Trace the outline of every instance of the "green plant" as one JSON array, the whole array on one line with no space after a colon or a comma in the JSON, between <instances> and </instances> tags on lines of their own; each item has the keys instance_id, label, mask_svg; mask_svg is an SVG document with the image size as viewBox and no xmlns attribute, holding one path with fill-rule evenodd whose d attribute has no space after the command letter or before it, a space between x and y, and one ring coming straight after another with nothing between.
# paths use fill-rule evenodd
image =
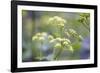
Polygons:
<instances>
[{"instance_id":1,"label":"green plant","mask_svg":"<svg viewBox=\"0 0 100 73\"><path fill-rule=\"evenodd\" d=\"M74 43L71 42L71 38L73 38L79 41L79 42L83 40L83 37L77 33L74 29L71 28L67 29L66 30L65 25L67 25L67 21L64 19L58 16L52 16L54 17L50 17L48 20L48 26L50 27L54 27L54 25L57 30L58 31L53 32L50 34L46 32L37 33L32 37L32 41L35 41L36 44L36 42L41 45L40 46L41 49L43 45L45 40L49 41L47 43L52 47L49 47L53 49L53 54L52 52L53 56L51 60L59 60L60 56L62 52L62 51L66 50L71 52L72 54L74 51L74 49L72 44ZM40 49L39 52L38 59L41 60L44 58L43 55L43 54ZM83 20L86 20L82 18L84 17L82 17L79 21L81 21L83 24ZM85 15L86 18L89 18L87 17L89 16ZM57 51L55 51L56 48Z\"/></svg>"}]
</instances>

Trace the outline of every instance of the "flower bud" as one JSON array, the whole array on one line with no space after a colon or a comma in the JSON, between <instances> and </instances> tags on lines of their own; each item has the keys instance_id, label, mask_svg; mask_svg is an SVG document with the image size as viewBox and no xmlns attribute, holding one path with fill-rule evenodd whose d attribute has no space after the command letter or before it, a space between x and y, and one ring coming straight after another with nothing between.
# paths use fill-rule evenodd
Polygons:
<instances>
[{"instance_id":1,"label":"flower bud","mask_svg":"<svg viewBox=\"0 0 100 73\"><path fill-rule=\"evenodd\" d=\"M64 46L68 45L68 42L66 41L64 42L63 43Z\"/></svg>"},{"instance_id":2,"label":"flower bud","mask_svg":"<svg viewBox=\"0 0 100 73\"><path fill-rule=\"evenodd\" d=\"M68 50L72 52L74 51L73 47L71 45L67 45L66 48Z\"/></svg>"},{"instance_id":3,"label":"flower bud","mask_svg":"<svg viewBox=\"0 0 100 73\"><path fill-rule=\"evenodd\" d=\"M61 48L61 44L59 43L58 43L53 47L58 49L59 48Z\"/></svg>"},{"instance_id":4,"label":"flower bud","mask_svg":"<svg viewBox=\"0 0 100 73\"><path fill-rule=\"evenodd\" d=\"M72 34L76 34L76 31L72 29L69 29L69 32Z\"/></svg>"},{"instance_id":5,"label":"flower bud","mask_svg":"<svg viewBox=\"0 0 100 73\"><path fill-rule=\"evenodd\" d=\"M54 39L53 36L49 35L48 38L50 40Z\"/></svg>"}]
</instances>

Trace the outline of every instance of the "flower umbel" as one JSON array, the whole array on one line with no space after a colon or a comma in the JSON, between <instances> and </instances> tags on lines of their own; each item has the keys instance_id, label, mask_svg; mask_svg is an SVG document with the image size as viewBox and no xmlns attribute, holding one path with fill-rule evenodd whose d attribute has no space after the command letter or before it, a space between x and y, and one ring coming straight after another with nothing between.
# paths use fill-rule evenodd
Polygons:
<instances>
[{"instance_id":1,"label":"flower umbel","mask_svg":"<svg viewBox=\"0 0 100 73\"><path fill-rule=\"evenodd\" d=\"M60 27L64 27L64 25L66 22L66 20L58 16L56 16L49 18L49 19L48 23L52 25L56 25Z\"/></svg>"}]
</instances>

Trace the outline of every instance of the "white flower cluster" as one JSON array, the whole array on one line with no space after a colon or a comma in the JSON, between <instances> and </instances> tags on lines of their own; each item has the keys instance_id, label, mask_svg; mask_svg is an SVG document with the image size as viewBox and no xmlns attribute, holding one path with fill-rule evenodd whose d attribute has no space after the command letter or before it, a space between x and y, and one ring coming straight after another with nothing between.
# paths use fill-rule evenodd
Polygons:
<instances>
[{"instance_id":1,"label":"white flower cluster","mask_svg":"<svg viewBox=\"0 0 100 73\"><path fill-rule=\"evenodd\" d=\"M64 36L63 34L66 33L68 37L68 38L72 37L73 38L74 37L76 39L81 39L82 40L83 39L81 35L77 34L77 32L73 29L67 29L67 30L65 33L65 27L64 29L66 22L67 24L66 20L58 16L54 16L54 17L49 18L48 24L56 26L58 29L62 29L60 31L62 32L57 32L62 35L60 36L55 36L45 33L47 32L43 32L39 33L41 32L35 34L32 38L32 41L38 41L39 44L39 41L41 45L41 49L44 43L42 43L46 41L44 40L48 41L46 43L50 44L50 49L51 47L55 50L58 50L59 51L55 57L53 58L56 59L60 56L60 55L63 50L68 50L72 52L74 51L73 47L72 46L71 41ZM41 55L40 56L41 58Z\"/></svg>"},{"instance_id":2,"label":"white flower cluster","mask_svg":"<svg viewBox=\"0 0 100 73\"><path fill-rule=\"evenodd\" d=\"M54 39L55 38L51 35L49 35L45 32L41 32L43 33L37 33L32 37L32 41L42 41L49 40L49 41Z\"/></svg>"},{"instance_id":3,"label":"white flower cluster","mask_svg":"<svg viewBox=\"0 0 100 73\"><path fill-rule=\"evenodd\" d=\"M57 25L59 27L64 27L64 25L66 22L67 21L62 18L58 16L56 16L49 18L49 19L48 23L52 25Z\"/></svg>"},{"instance_id":4,"label":"white flower cluster","mask_svg":"<svg viewBox=\"0 0 100 73\"><path fill-rule=\"evenodd\" d=\"M44 41L46 36L47 36L47 33L45 32L41 32L43 33L36 33L32 38L33 42L35 40L40 41Z\"/></svg>"},{"instance_id":5,"label":"white flower cluster","mask_svg":"<svg viewBox=\"0 0 100 73\"><path fill-rule=\"evenodd\" d=\"M49 42L52 44L54 44L54 48L58 49L62 49L69 50L72 52L73 52L73 50L70 40L65 38L57 38L53 39Z\"/></svg>"}]
</instances>

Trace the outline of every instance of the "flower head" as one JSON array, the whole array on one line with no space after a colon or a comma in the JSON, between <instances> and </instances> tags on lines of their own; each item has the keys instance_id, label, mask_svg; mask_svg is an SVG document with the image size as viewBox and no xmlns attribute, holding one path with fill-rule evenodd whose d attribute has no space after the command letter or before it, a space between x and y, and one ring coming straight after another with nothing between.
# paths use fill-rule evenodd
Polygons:
<instances>
[{"instance_id":1,"label":"flower head","mask_svg":"<svg viewBox=\"0 0 100 73\"><path fill-rule=\"evenodd\" d=\"M39 37L41 36L41 33L36 33L36 36Z\"/></svg>"},{"instance_id":2,"label":"flower head","mask_svg":"<svg viewBox=\"0 0 100 73\"><path fill-rule=\"evenodd\" d=\"M64 27L65 22L66 23L65 19L62 18L58 16L56 16L49 18L49 19L48 23L54 25L56 25L60 27Z\"/></svg>"},{"instance_id":3,"label":"flower head","mask_svg":"<svg viewBox=\"0 0 100 73\"><path fill-rule=\"evenodd\" d=\"M71 43L71 41L69 39L63 38L63 42L66 42Z\"/></svg>"},{"instance_id":4,"label":"flower head","mask_svg":"<svg viewBox=\"0 0 100 73\"><path fill-rule=\"evenodd\" d=\"M55 39L53 39L49 41L51 42L49 43L54 43L55 41Z\"/></svg>"},{"instance_id":5,"label":"flower head","mask_svg":"<svg viewBox=\"0 0 100 73\"><path fill-rule=\"evenodd\" d=\"M32 38L33 42L35 40L41 41L45 40L45 36L48 34L44 32L42 33L36 33Z\"/></svg>"},{"instance_id":6,"label":"flower head","mask_svg":"<svg viewBox=\"0 0 100 73\"><path fill-rule=\"evenodd\" d=\"M34 36L33 35L32 40L38 40L38 37L36 36Z\"/></svg>"},{"instance_id":7,"label":"flower head","mask_svg":"<svg viewBox=\"0 0 100 73\"><path fill-rule=\"evenodd\" d=\"M42 41L46 39L43 37L39 37L39 41Z\"/></svg>"},{"instance_id":8,"label":"flower head","mask_svg":"<svg viewBox=\"0 0 100 73\"><path fill-rule=\"evenodd\" d=\"M67 45L69 51L73 52L74 50L72 46L71 45Z\"/></svg>"},{"instance_id":9,"label":"flower head","mask_svg":"<svg viewBox=\"0 0 100 73\"><path fill-rule=\"evenodd\" d=\"M72 34L76 34L76 31L72 29L69 29L69 33Z\"/></svg>"},{"instance_id":10,"label":"flower head","mask_svg":"<svg viewBox=\"0 0 100 73\"><path fill-rule=\"evenodd\" d=\"M58 26L63 28L64 26L64 24L58 24Z\"/></svg>"},{"instance_id":11,"label":"flower head","mask_svg":"<svg viewBox=\"0 0 100 73\"><path fill-rule=\"evenodd\" d=\"M43 36L47 36L47 33L46 32L42 32L41 35Z\"/></svg>"}]
</instances>

